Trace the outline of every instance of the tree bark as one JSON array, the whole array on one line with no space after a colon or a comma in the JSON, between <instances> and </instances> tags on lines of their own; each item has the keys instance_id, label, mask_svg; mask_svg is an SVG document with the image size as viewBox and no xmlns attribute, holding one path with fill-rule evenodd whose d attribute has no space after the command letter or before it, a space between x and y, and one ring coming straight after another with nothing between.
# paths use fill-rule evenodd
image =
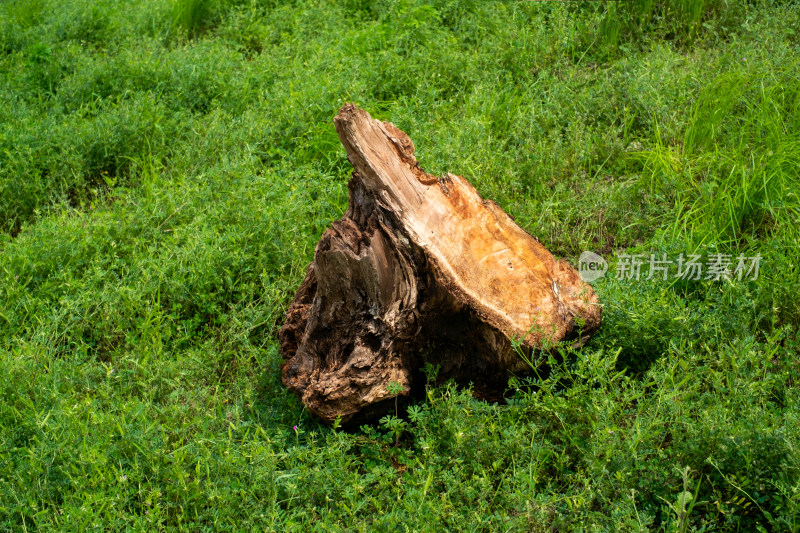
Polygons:
<instances>
[{"instance_id":1,"label":"tree bark","mask_svg":"<svg viewBox=\"0 0 800 533\"><path fill-rule=\"evenodd\" d=\"M327 423L355 424L374 418L395 407L389 383L403 385L405 395L425 384L420 370L426 362L439 367L438 377L472 385L475 396L498 400L506 389L509 372L524 373L531 369L512 347L512 338L530 350L552 349L554 344L569 339L580 345L599 327L601 314L596 295L567 262L555 259L545 247L522 229L495 202L484 200L464 178L449 173L437 179L421 170L414 156L414 146L408 136L392 124L374 120L364 111L348 103L333 120L354 170L349 185L349 206L344 216L324 232L315 250L315 256L296 295L280 333L284 384L299 396L308 410Z\"/></svg>"}]
</instances>

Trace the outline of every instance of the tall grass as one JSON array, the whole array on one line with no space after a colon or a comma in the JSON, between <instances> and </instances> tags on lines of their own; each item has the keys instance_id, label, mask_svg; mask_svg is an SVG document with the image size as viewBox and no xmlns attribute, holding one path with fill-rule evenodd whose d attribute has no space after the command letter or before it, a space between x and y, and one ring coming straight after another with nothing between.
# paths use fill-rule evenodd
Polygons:
<instances>
[{"instance_id":1,"label":"tall grass","mask_svg":"<svg viewBox=\"0 0 800 533\"><path fill-rule=\"evenodd\" d=\"M174 0L172 11L172 17L173 25L183 31L190 37L196 37L210 28L220 15L220 13L226 6L225 0Z\"/></svg>"},{"instance_id":2,"label":"tall grass","mask_svg":"<svg viewBox=\"0 0 800 533\"><path fill-rule=\"evenodd\" d=\"M723 37L744 20L749 7L744 3L732 2L725 0L631 0L622 2L607 2L606 13L600 24L598 38L604 45L613 48L637 43L658 38L675 41L680 44L687 45L702 37Z\"/></svg>"},{"instance_id":3,"label":"tall grass","mask_svg":"<svg viewBox=\"0 0 800 533\"><path fill-rule=\"evenodd\" d=\"M797 196L800 189L800 82L795 67L789 66L784 70L768 73L728 72L717 77L701 91L694 106L681 143L668 145L658 136L655 148L642 154L651 192L658 188L671 195L675 204L674 221L669 230L673 238L686 240L687 247L694 250L705 244L714 243L732 248L747 244L748 240L768 236L776 226L797 224L800 216L800 203Z\"/></svg>"},{"instance_id":4,"label":"tall grass","mask_svg":"<svg viewBox=\"0 0 800 533\"><path fill-rule=\"evenodd\" d=\"M298 1L148 0L137 3L38 0L0 2L0 531L179 530L344 531L423 530L797 531L800 503L797 327L800 323L797 207L798 125L797 40L800 10L783 3L667 2ZM584 349L532 355L539 375L511 379L506 404L490 405L429 374L426 397L381 423L348 434L320 426L281 383L277 330L323 230L346 209L350 167L330 120L345 101L352 101L410 133L426 170L463 174L557 255L570 259L591 248L613 262L615 253L725 252L764 256L758 280L702 280L682 283L604 279L594 283L604 307L604 326Z\"/></svg>"}]
</instances>

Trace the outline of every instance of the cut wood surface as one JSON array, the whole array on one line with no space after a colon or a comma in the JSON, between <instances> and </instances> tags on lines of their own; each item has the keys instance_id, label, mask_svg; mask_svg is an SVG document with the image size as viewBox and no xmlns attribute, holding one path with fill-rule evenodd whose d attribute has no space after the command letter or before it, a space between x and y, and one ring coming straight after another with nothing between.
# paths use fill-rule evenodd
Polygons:
<instances>
[{"instance_id":1,"label":"cut wood surface","mask_svg":"<svg viewBox=\"0 0 800 533\"><path fill-rule=\"evenodd\" d=\"M418 165L410 138L392 124L372 119L366 112L348 103L333 120L353 168L348 211L323 234L305 278L291 306L280 334L284 358L283 382L297 394L309 410L329 424L338 418L345 424L367 420L386 411L395 402L387 387L393 382L402 385L406 395L425 383L419 369L427 362L439 367L438 377L472 385L475 395L495 400L503 394L509 373L531 370L512 348L512 337L529 349L547 349L566 339L582 344L600 324L600 309L595 293L569 264L555 257L492 201L483 199L464 178L450 174L437 178L424 172Z\"/></svg>"}]
</instances>

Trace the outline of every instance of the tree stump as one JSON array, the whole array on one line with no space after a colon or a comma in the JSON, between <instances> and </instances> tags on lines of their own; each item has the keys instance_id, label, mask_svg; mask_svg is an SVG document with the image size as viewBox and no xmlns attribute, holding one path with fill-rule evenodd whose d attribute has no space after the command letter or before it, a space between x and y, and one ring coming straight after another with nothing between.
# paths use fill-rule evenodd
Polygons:
<instances>
[{"instance_id":1,"label":"tree stump","mask_svg":"<svg viewBox=\"0 0 800 533\"><path fill-rule=\"evenodd\" d=\"M307 409L326 423L356 424L374 418L394 407L395 398L388 385L393 382L403 386L405 395L425 384L421 369L426 362L439 367L438 377L472 385L476 397L499 399L507 387L509 372L525 373L531 369L512 347L512 338L528 349L551 349L554 344L569 339L581 345L600 325L601 313L595 293L566 261L556 259L541 243L518 226L495 202L483 199L463 177L449 174L437 178L424 172L416 162L412 140L391 123L380 122L352 104L346 104L333 121L354 170L349 185L349 206L344 216L324 232L279 334L285 363L282 370L284 384L300 397Z\"/></svg>"}]
</instances>

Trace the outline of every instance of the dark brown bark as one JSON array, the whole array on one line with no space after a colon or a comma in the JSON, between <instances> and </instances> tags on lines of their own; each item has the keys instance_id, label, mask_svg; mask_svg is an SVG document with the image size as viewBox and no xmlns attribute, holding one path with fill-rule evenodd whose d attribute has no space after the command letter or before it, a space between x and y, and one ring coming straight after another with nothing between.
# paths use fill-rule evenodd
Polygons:
<instances>
[{"instance_id":1,"label":"dark brown bark","mask_svg":"<svg viewBox=\"0 0 800 533\"><path fill-rule=\"evenodd\" d=\"M407 395L420 381L420 368L427 362L440 367L438 377L471 384L478 397L497 398L503 394L509 373L531 370L513 349L510 338L519 339L528 349L545 349L567 339L581 345L600 324L600 306L592 289L565 261L558 261L493 202L482 199L466 179L449 174L437 179L419 168L410 138L392 124L374 120L365 112L348 103L334 119L335 125L353 168L348 211L323 234L280 333L284 383L299 396L306 407L325 422L358 423L383 413L394 406L394 397L387 388L392 381L401 384Z\"/></svg>"}]
</instances>

